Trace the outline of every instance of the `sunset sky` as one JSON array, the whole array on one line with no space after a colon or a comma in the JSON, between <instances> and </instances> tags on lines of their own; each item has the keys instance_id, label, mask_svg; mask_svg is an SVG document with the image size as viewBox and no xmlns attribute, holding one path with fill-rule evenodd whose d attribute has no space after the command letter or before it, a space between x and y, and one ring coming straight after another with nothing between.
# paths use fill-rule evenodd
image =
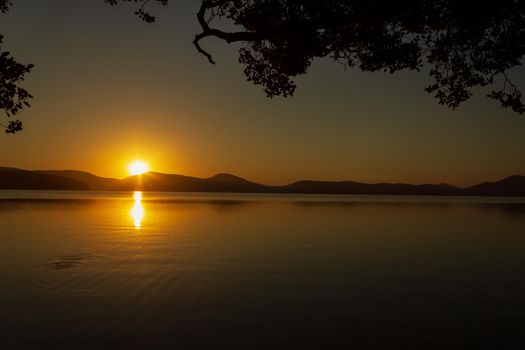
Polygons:
<instances>
[{"instance_id":1,"label":"sunset sky","mask_svg":"<svg viewBox=\"0 0 525 350\"><path fill-rule=\"evenodd\" d=\"M4 48L12 52L20 62L36 64L24 85L34 95L33 106L20 115L25 125L24 131L14 135L0 135L0 165L34 169L80 169L102 176L125 177L129 162L142 158L154 171L207 177L219 172L227 172L268 184L282 184L300 179L353 180L367 182L446 182L456 185L465 185L525 173L525 116L501 109L498 104L484 97L490 91L476 91L476 96L455 111L442 106L422 89L432 81L424 74L404 73L392 75L381 73L372 74L349 70L329 60L316 61L308 74L296 80L299 87L294 97L268 99L260 88L246 81L237 57L237 46L208 38L203 44L215 57L217 65L210 65L192 46L193 36L200 31L195 16L198 0L175 0L167 8L151 7L158 16L156 24L148 25L133 15L134 5L107 6L100 0L14 0L11 12L0 17L0 33L4 35ZM525 69L511 72L518 87L525 88Z\"/></svg>"}]
</instances>

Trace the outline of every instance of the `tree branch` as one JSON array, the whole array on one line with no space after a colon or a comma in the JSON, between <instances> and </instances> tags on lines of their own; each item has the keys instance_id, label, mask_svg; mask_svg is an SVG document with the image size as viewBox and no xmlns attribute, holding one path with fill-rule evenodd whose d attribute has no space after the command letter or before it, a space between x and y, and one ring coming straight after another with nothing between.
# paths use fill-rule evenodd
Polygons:
<instances>
[{"instance_id":1,"label":"tree branch","mask_svg":"<svg viewBox=\"0 0 525 350\"><path fill-rule=\"evenodd\" d=\"M206 15L206 11L223 5L231 1L232 0L208 1L203 1L199 10L197 13L197 20L201 27L202 31L201 33L196 35L193 41L193 43L199 53L205 56L211 64L215 64L212 55L202 48L199 43L202 39L211 36L216 37L225 41L228 43L243 41L260 41L265 39L268 37L265 33L247 32L226 32L210 27L205 17Z\"/></svg>"},{"instance_id":2,"label":"tree branch","mask_svg":"<svg viewBox=\"0 0 525 350\"><path fill-rule=\"evenodd\" d=\"M215 64L215 62L212 57L212 55L208 53L208 52L201 48L199 41L209 35L206 35L203 31L203 33L196 35L194 40L193 41L194 46L196 47L197 51L206 57L211 64Z\"/></svg>"}]
</instances>

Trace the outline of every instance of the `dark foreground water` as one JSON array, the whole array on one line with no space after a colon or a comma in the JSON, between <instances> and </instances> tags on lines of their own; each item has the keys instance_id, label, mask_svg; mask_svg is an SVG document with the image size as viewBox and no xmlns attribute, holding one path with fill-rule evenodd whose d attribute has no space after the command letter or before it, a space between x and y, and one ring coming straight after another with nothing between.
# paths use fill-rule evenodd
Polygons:
<instances>
[{"instance_id":1,"label":"dark foreground water","mask_svg":"<svg viewBox=\"0 0 525 350\"><path fill-rule=\"evenodd\" d=\"M36 192L2 191L0 197L0 349L399 349L523 349L525 345L525 200L498 198L231 195L142 193L120 193Z\"/></svg>"}]
</instances>

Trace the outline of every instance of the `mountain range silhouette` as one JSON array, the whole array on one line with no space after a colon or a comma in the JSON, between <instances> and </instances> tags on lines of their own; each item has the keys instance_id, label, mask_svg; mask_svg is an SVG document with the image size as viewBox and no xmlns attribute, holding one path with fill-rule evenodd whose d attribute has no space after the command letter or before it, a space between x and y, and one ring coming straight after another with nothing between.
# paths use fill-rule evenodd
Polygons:
<instances>
[{"instance_id":1,"label":"mountain range silhouette","mask_svg":"<svg viewBox=\"0 0 525 350\"><path fill-rule=\"evenodd\" d=\"M440 195L495 196L525 196L525 176L515 175L493 182L485 182L465 188L456 187L448 184L427 184L419 185L399 183L382 183L370 184L351 181L341 181L337 182L304 180L281 186L270 186L252 182L237 176L229 174L218 174L208 178L202 178L173 174L167 174L152 172L120 179L100 177L87 172L72 170L27 170L15 168L0 167L0 189L23 190L51 190L138 191L195 192L263 193L314 194L364 194L387 195Z\"/></svg>"}]
</instances>

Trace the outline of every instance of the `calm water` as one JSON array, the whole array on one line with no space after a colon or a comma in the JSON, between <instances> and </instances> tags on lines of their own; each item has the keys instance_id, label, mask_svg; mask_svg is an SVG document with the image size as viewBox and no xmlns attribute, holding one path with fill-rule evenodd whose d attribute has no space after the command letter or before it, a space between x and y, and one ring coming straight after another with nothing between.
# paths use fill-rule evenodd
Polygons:
<instances>
[{"instance_id":1,"label":"calm water","mask_svg":"<svg viewBox=\"0 0 525 350\"><path fill-rule=\"evenodd\" d=\"M100 193L0 191L0 349L306 349L481 349L522 349L525 345L525 199L488 198L231 195L143 193Z\"/></svg>"}]
</instances>

